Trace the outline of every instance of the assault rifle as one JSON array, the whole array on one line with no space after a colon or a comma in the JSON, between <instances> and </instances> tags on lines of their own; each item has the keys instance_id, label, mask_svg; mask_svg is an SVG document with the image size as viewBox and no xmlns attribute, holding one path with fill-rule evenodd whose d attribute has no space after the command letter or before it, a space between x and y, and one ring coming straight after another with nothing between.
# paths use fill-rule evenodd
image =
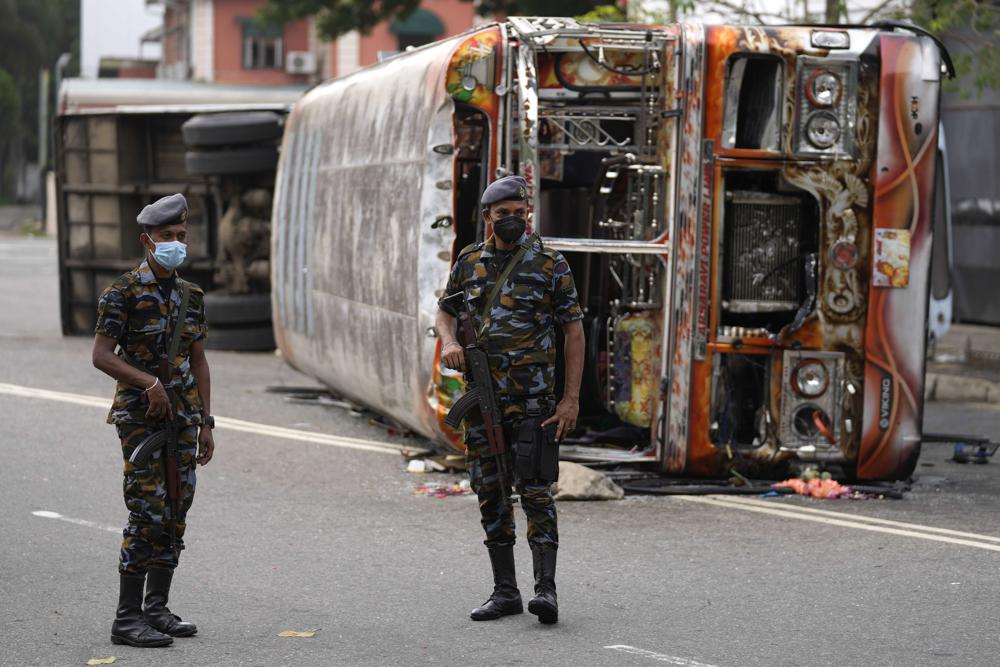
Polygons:
<instances>
[{"instance_id":1,"label":"assault rifle","mask_svg":"<svg viewBox=\"0 0 1000 667\"><path fill-rule=\"evenodd\" d=\"M458 341L464 349L464 356L467 380L465 393L452 406L445 419L445 423L454 428L458 428L466 415L474 409L479 408L485 428L488 444L488 453L496 458L502 488L506 488L507 471L506 462L506 446L502 423L502 414L496 399L487 354L480 343L470 314L467 308L458 314Z\"/></svg>"},{"instance_id":2,"label":"assault rifle","mask_svg":"<svg viewBox=\"0 0 1000 667\"><path fill-rule=\"evenodd\" d=\"M157 377L167 394L172 414L164 419L163 428L152 433L141 441L128 459L135 467L145 467L156 450L161 450L161 460L170 515L167 525L172 547L178 551L184 547L177 540L176 529L180 508L181 494L179 468L179 447L178 443L177 406L173 393L168 387L171 379L168 359L165 352L160 355Z\"/></svg>"},{"instance_id":3,"label":"assault rifle","mask_svg":"<svg viewBox=\"0 0 1000 667\"><path fill-rule=\"evenodd\" d=\"M184 283L182 287L181 306L170 337L169 352L166 343L166 331L163 332L163 339L160 348L157 376L167 395L171 413L163 420L163 427L143 439L135 449L129 459L130 463L138 467L146 466L154 451L161 449L161 461L170 515L168 529L172 548L178 551L184 547L177 540L176 530L181 500L177 412L178 402L169 386L172 379L171 363L178 351L182 324L186 314L190 296L190 284Z\"/></svg>"}]
</instances>

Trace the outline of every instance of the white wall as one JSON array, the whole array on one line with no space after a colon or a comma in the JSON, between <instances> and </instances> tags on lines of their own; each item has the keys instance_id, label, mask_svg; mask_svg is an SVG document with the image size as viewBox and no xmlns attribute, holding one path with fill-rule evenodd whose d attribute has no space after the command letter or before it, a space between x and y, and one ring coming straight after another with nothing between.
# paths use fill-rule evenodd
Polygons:
<instances>
[{"instance_id":1,"label":"white wall","mask_svg":"<svg viewBox=\"0 0 1000 667\"><path fill-rule=\"evenodd\" d=\"M162 25L163 5L158 4L147 7L145 0L81 0L81 76L95 79L101 57L119 57L144 58L158 60L160 56L160 47L158 43L148 43L143 45L140 52L140 37L149 30Z\"/></svg>"},{"instance_id":2,"label":"white wall","mask_svg":"<svg viewBox=\"0 0 1000 667\"><path fill-rule=\"evenodd\" d=\"M209 82L214 79L214 11L213 0L194 0L192 5L191 28L192 69L191 76L193 80Z\"/></svg>"}]
</instances>

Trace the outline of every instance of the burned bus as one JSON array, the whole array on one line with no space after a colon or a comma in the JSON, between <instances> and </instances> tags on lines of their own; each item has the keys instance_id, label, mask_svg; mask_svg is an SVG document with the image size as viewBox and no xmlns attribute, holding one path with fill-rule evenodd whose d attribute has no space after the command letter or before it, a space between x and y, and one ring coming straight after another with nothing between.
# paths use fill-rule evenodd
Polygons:
<instances>
[{"instance_id":1,"label":"burned bus","mask_svg":"<svg viewBox=\"0 0 1000 667\"><path fill-rule=\"evenodd\" d=\"M849 27L648 26L584 23L562 18L510 18L400 55L307 92L288 117L281 152L272 220L272 295L276 340L286 361L353 399L427 437L460 449L461 437L444 424L444 415L463 390L461 375L442 366L434 323L438 300L459 249L488 235L477 205L484 185L503 174L520 173L530 184L531 223L548 247L562 251L571 265L585 312L586 351L579 430L561 447L564 458L645 463L676 476L775 475L792 465L822 464L859 479L899 479L911 473L920 450L939 91L947 55L932 37L910 26Z\"/></svg>"}]
</instances>

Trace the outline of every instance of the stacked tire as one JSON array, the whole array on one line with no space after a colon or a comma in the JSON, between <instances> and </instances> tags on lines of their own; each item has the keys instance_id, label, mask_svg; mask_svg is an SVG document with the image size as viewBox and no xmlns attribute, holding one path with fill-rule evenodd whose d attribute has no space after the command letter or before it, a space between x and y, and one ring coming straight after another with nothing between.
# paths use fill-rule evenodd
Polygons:
<instances>
[{"instance_id":1,"label":"stacked tire","mask_svg":"<svg viewBox=\"0 0 1000 667\"><path fill-rule=\"evenodd\" d=\"M238 351L267 351L275 348L275 340L272 325L270 293L234 295L219 292L210 292L205 295L205 314L209 329L206 346L211 349Z\"/></svg>"},{"instance_id":2,"label":"stacked tire","mask_svg":"<svg viewBox=\"0 0 1000 667\"><path fill-rule=\"evenodd\" d=\"M277 168L278 147L283 131L283 116L267 111L196 114L185 122L181 129L184 142L188 149L184 155L188 174L209 177L234 177L247 176L259 181ZM211 349L239 351L265 351L274 349L275 343L272 325L270 293L231 294L215 290L205 295L205 311L209 329L206 346Z\"/></svg>"},{"instance_id":3,"label":"stacked tire","mask_svg":"<svg viewBox=\"0 0 1000 667\"><path fill-rule=\"evenodd\" d=\"M275 170L278 162L277 146L283 131L283 120L279 114L267 111L194 115L182 125L182 136L189 149L184 156L188 174L210 176L249 174Z\"/></svg>"}]
</instances>

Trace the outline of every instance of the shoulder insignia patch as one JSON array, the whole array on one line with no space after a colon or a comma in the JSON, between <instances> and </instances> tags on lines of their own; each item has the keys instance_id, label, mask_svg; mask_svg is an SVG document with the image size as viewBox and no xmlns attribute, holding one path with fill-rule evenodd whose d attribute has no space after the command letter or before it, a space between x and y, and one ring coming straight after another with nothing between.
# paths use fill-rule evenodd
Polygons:
<instances>
[{"instance_id":1,"label":"shoulder insignia patch","mask_svg":"<svg viewBox=\"0 0 1000 667\"><path fill-rule=\"evenodd\" d=\"M458 254L457 259L476 251L480 249L484 244L483 242L474 242L464 247Z\"/></svg>"}]
</instances>

